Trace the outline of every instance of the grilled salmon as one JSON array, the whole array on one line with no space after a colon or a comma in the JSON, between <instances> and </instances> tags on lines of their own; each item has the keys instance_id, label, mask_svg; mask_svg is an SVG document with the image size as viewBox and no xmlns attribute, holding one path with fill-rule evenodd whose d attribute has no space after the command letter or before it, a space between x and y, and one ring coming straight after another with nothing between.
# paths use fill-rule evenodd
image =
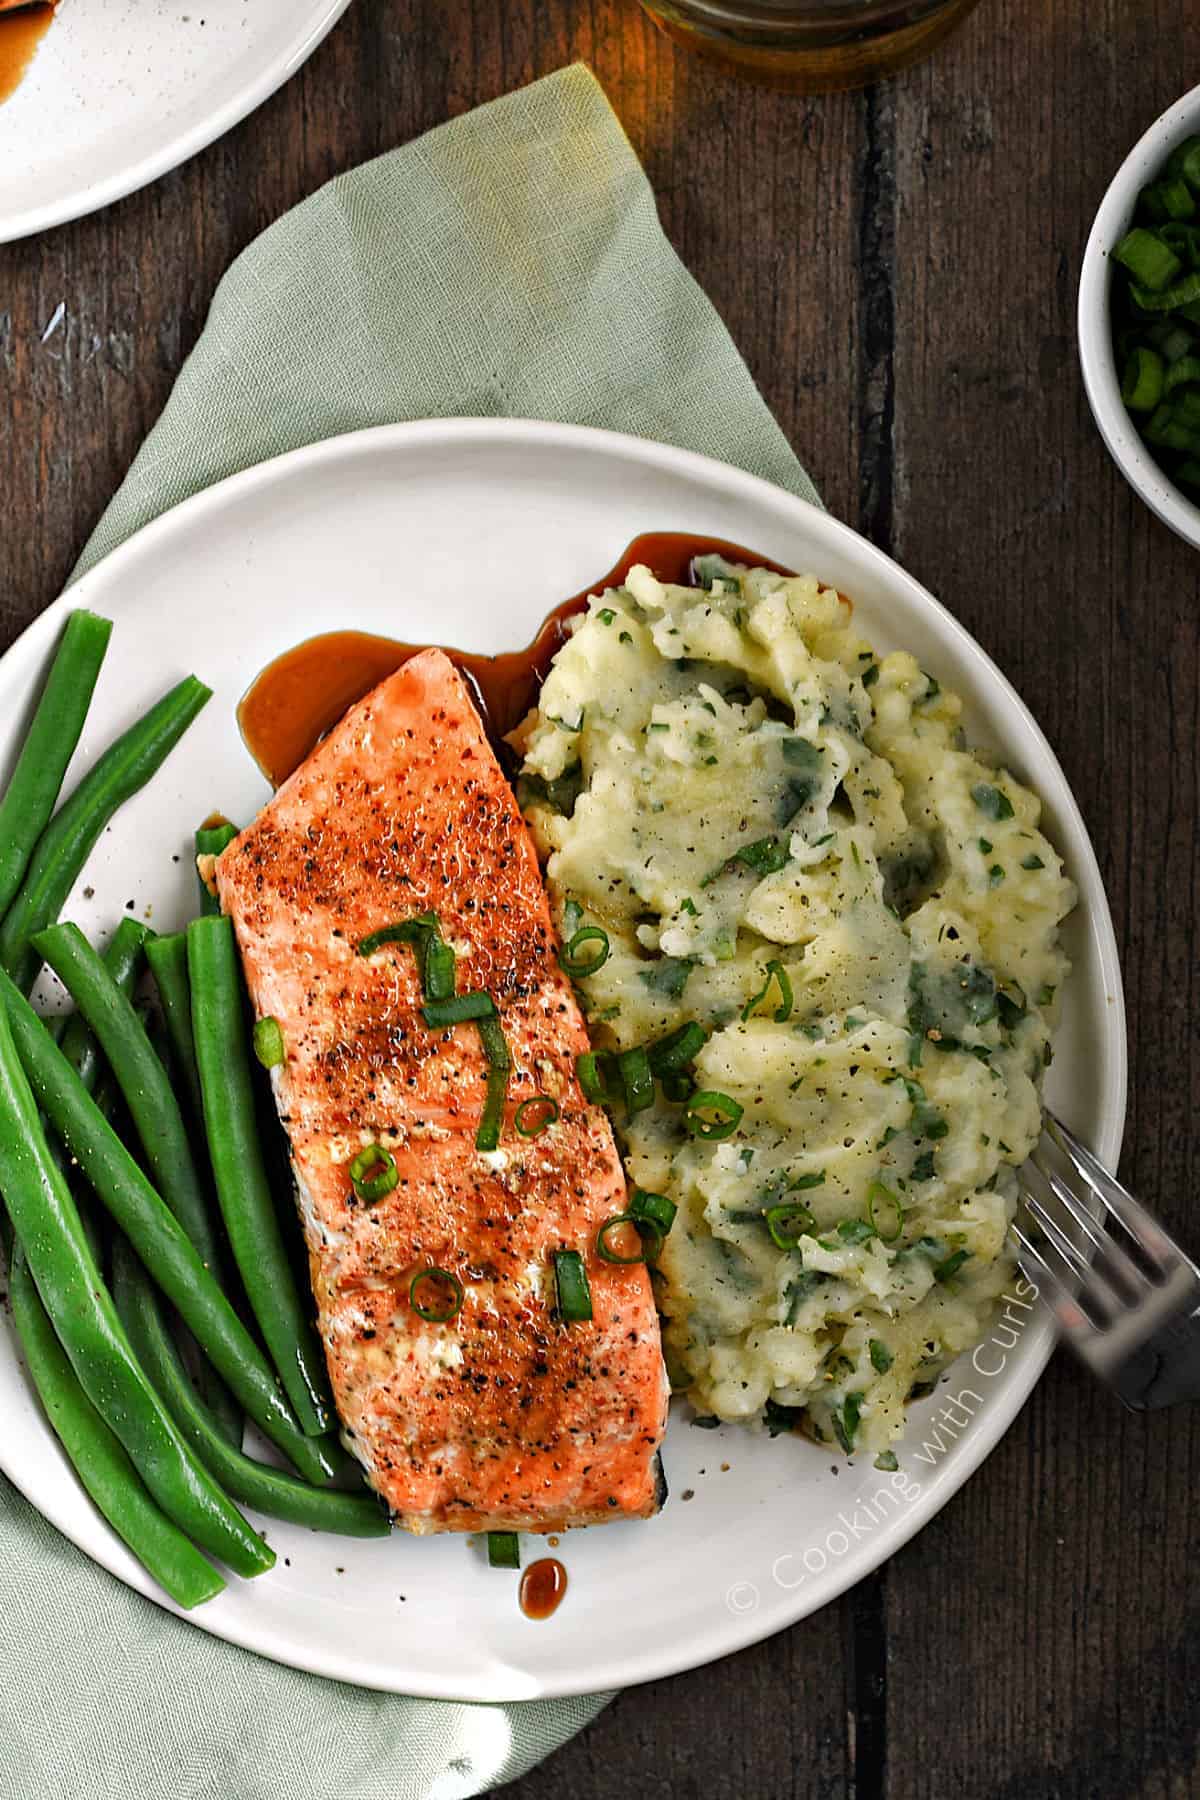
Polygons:
<instances>
[{"instance_id":1,"label":"grilled salmon","mask_svg":"<svg viewBox=\"0 0 1200 1800\"><path fill-rule=\"evenodd\" d=\"M322 1338L346 1440L399 1524L416 1533L494 1529L548 1530L654 1513L663 1496L659 1451L668 1396L654 1300L645 1265L613 1266L595 1255L597 1229L626 1206L625 1182L607 1117L579 1091L574 1060L589 1042L572 988L557 965L556 943L533 845L462 678L440 650L418 653L350 711L216 863L220 901L233 919L256 1014L279 1021L287 1054L272 1079L290 1147ZM418 957L401 941L361 955L363 938L429 911L457 956L457 990L491 995L513 1062L498 1150L476 1149L489 1069L478 1031L470 1023L436 1030L424 1023ZM591 1292L593 1320L569 1324L556 1313L555 1252L581 1251ZM354 1157L377 1143L395 1160L396 1185L374 1204L358 1197L349 1169ZM462 1289L461 1311L444 1323L417 1312L428 1290L413 1279L426 1269L445 1270ZM539 1094L556 1101L559 1116L532 1139L513 1128L516 1108Z\"/></svg>"}]
</instances>

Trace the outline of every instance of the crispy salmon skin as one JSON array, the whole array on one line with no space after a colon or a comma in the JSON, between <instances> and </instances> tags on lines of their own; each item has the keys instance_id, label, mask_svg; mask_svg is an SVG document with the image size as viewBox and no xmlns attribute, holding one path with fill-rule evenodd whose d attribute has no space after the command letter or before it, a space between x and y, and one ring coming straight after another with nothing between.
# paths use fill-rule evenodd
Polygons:
<instances>
[{"instance_id":1,"label":"crispy salmon skin","mask_svg":"<svg viewBox=\"0 0 1200 1800\"><path fill-rule=\"evenodd\" d=\"M288 1132L323 1342L346 1438L399 1524L414 1532L556 1528L652 1514L661 1502L660 1446L668 1397L655 1306L645 1265L613 1266L595 1256L597 1228L626 1205L626 1186L607 1117L580 1094L574 1063L588 1041L574 994L561 969L533 844L461 677L440 650L418 653L352 710L217 862L220 901L234 920L255 1012L279 1021L286 1054L274 1077L279 1113ZM432 1031L423 1021L418 960L403 942L359 954L369 933L432 910L457 954L457 991L486 990L498 1011L513 1062L499 1151L475 1149L488 1068L473 1025ZM593 1321L569 1325L556 1317L553 1253L582 1251L591 1288ZM462 1310L446 1324L423 1321L409 1300L413 1277L430 1266L448 1271L463 1285ZM390 1149L400 1178L374 1205L357 1199L348 1166L372 1142ZM532 1140L514 1130L515 1108L537 1094L557 1101L559 1117Z\"/></svg>"}]
</instances>

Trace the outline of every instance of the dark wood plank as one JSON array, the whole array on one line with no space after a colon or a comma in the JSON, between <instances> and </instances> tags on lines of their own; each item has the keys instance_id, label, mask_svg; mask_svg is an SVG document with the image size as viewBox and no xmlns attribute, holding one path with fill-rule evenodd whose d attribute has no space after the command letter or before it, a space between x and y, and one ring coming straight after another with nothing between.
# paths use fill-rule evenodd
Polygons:
<instances>
[{"instance_id":1,"label":"dark wood plank","mask_svg":"<svg viewBox=\"0 0 1200 1800\"><path fill-rule=\"evenodd\" d=\"M1117 925L1130 1008L1133 1084L1124 1173L1194 1245L1199 1077L1194 1007L1200 867L1197 798L1200 560L1153 520L1111 465L1089 417L1075 358L1075 278L1090 221L1110 175L1133 140L1185 84L1176 48L1187 9L1164 3L1137 8L1109 5L982 7L956 44L897 88L895 549L985 644L1023 693L1058 750L1097 845ZM1190 1498L1200 1457L1200 1416L1184 1410L1152 1425L1130 1417L1061 1358L986 1469L889 1568L889 1795L994 1800L1020 1794L1184 1796L1200 1787L1200 1744L1195 1706L1200 1618L1185 1572L1200 1543Z\"/></svg>"}]
</instances>

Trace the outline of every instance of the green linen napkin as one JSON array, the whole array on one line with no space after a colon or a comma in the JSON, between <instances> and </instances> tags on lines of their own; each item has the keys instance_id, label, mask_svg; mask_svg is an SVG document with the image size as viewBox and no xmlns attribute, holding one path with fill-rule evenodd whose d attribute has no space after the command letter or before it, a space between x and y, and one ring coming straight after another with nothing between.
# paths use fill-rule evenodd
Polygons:
<instances>
[{"instance_id":1,"label":"green linen napkin","mask_svg":"<svg viewBox=\"0 0 1200 1800\"><path fill-rule=\"evenodd\" d=\"M808 499L817 499L716 314L661 235L651 189L592 75L576 66L473 113L331 183L268 230L235 262L217 290L207 325L164 411L81 558L79 573L156 515L220 478L284 451L358 427L441 415L521 416L605 426L705 452L757 473ZM0 1632L0 1800L464 1800L521 1774L595 1717L609 1696L490 1707L391 1697L288 1670L194 1630L93 1566L0 1479L0 1578L7 1628Z\"/></svg>"}]
</instances>

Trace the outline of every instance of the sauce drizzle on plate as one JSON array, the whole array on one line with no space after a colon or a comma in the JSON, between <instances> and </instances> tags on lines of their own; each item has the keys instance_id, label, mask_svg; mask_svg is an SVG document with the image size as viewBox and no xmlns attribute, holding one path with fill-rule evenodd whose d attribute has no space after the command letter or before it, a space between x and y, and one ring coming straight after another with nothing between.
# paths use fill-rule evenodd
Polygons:
<instances>
[{"instance_id":1,"label":"sauce drizzle on plate","mask_svg":"<svg viewBox=\"0 0 1200 1800\"><path fill-rule=\"evenodd\" d=\"M21 7L16 10L0 12L0 103L8 99L19 85L41 40L54 17L56 7L51 4L36 4Z\"/></svg>"},{"instance_id":2,"label":"sauce drizzle on plate","mask_svg":"<svg viewBox=\"0 0 1200 1800\"><path fill-rule=\"evenodd\" d=\"M531 1620L540 1621L547 1619L556 1611L566 1592L568 1581L567 1571L562 1563L554 1558L543 1558L529 1565L522 1574L519 1591L521 1611Z\"/></svg>"},{"instance_id":3,"label":"sauce drizzle on plate","mask_svg":"<svg viewBox=\"0 0 1200 1800\"><path fill-rule=\"evenodd\" d=\"M278 788L349 708L425 646L348 629L312 637L276 658L256 678L238 706L238 721L246 746L272 785ZM491 736L498 742L517 725L534 704L554 657L569 635L569 621L585 608L589 596L620 585L632 567L644 562L661 581L683 582L692 558L707 553L789 574L781 565L724 539L674 532L653 532L636 536L607 575L552 609L527 647L491 656L444 646L446 653L466 678Z\"/></svg>"}]
</instances>

